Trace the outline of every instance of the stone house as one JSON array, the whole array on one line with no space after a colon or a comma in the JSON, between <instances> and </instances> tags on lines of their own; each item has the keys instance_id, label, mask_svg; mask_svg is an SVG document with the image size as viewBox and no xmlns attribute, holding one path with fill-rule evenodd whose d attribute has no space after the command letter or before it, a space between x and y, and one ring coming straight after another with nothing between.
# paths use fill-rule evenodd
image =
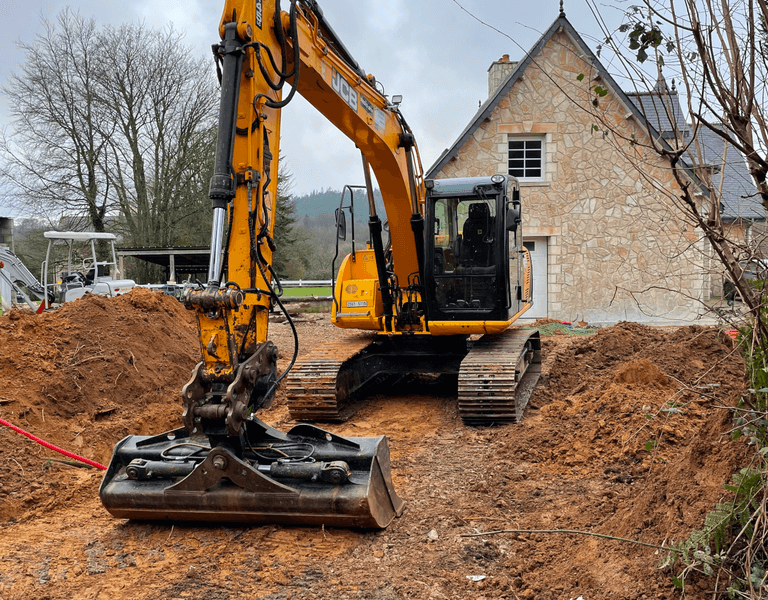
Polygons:
<instances>
[{"instance_id":1,"label":"stone house","mask_svg":"<svg viewBox=\"0 0 768 600\"><path fill-rule=\"evenodd\" d=\"M627 93L628 97L636 104L650 125L672 144L688 145L687 162L697 166L697 174L711 190L715 190L720 204L719 209L726 236L741 246L742 257L747 258L757 253L764 255L760 247L766 240L765 211L758 199L756 186L749 172L746 160L742 153L715 132L705 127L700 127L695 133L696 138L692 141L694 133L691 125L686 123L674 80L670 89L660 77L652 91L639 93ZM718 262L713 259L710 279L712 296L721 296L724 278L717 271Z\"/></svg>"},{"instance_id":2,"label":"stone house","mask_svg":"<svg viewBox=\"0 0 768 600\"><path fill-rule=\"evenodd\" d=\"M625 320L661 324L690 323L706 311L703 302L710 298L709 249L692 223L684 219L678 205L679 189L668 164L645 145L663 137L647 122L638 106L623 92L561 11L558 17L521 62L510 62L507 55L489 68L489 96L452 146L444 151L427 173L427 178L455 177L510 173L520 180L523 209L523 234L534 261L534 306L526 317L545 317L603 325ZM700 189L703 201L709 197L693 170L684 166L685 177ZM607 93L597 97L595 85Z\"/></svg>"}]
</instances>

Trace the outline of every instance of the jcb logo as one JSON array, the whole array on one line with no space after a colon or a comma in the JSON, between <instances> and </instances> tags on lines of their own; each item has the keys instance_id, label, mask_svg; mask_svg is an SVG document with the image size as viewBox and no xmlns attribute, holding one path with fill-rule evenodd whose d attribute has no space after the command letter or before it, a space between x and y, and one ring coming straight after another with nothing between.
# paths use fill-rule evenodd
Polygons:
<instances>
[{"instance_id":1,"label":"jcb logo","mask_svg":"<svg viewBox=\"0 0 768 600\"><path fill-rule=\"evenodd\" d=\"M357 113L358 108L358 95L357 93L344 78L344 77L333 68L332 77L332 89L337 92L342 99Z\"/></svg>"},{"instance_id":2,"label":"jcb logo","mask_svg":"<svg viewBox=\"0 0 768 600\"><path fill-rule=\"evenodd\" d=\"M263 7L262 0L256 0L255 7L255 15L256 25L260 30L262 29L263 11Z\"/></svg>"}]
</instances>

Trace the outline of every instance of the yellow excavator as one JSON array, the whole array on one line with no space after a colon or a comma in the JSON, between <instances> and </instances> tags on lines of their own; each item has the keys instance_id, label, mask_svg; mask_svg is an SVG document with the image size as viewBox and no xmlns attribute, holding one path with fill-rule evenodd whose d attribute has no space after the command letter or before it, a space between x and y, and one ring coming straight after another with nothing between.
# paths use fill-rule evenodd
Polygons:
<instances>
[{"instance_id":1,"label":"yellow excavator","mask_svg":"<svg viewBox=\"0 0 768 600\"><path fill-rule=\"evenodd\" d=\"M122 518L302 524L383 528L404 510L392 485L387 438L345 438L304 422L284 433L265 425L255 414L271 403L277 387L285 377L291 415L300 420L340 420L369 385L383 377L414 372L458 374L461 417L470 425L518 421L539 373L540 345L537 331L508 328L532 304L530 260L522 244L518 182L504 175L424 182L415 139L399 108L399 97L388 98L374 77L365 73L340 41L314 0L292 0L284 12L278 0L227 0L219 27L221 42L213 46L221 84L220 114L214 173L210 186L213 220L208 282L186 292L184 303L197 314L202 358L182 392L184 427L155 436L128 436L117 445L99 492L109 513ZM279 281L272 268L281 111L298 91L361 150L369 213L369 237L365 248L344 258L334 288L333 322L340 327L362 330L339 345L325 345L297 363L295 351L289 366L277 375L277 349L268 339L268 315L274 304L284 310ZM387 244L373 194L371 168L381 189L389 234ZM338 211L338 235L344 236L344 209Z\"/></svg>"}]
</instances>

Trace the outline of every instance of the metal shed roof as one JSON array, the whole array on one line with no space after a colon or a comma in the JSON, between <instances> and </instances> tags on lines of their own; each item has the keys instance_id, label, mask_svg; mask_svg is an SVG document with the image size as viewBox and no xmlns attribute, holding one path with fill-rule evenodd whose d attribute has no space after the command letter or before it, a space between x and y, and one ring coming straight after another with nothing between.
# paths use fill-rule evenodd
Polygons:
<instances>
[{"instance_id":1,"label":"metal shed roof","mask_svg":"<svg viewBox=\"0 0 768 600\"><path fill-rule=\"evenodd\" d=\"M100 240L117 240L115 234L103 232L82 232L66 231L62 232L58 231L47 231L43 234L45 238L54 239L79 241Z\"/></svg>"}]
</instances>

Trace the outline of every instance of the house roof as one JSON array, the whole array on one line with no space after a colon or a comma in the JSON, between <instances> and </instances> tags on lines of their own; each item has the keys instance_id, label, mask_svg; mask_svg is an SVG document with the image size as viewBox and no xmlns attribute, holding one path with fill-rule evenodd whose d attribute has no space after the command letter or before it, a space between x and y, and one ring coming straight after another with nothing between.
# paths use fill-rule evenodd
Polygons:
<instances>
[{"instance_id":1,"label":"house roof","mask_svg":"<svg viewBox=\"0 0 768 600\"><path fill-rule=\"evenodd\" d=\"M706 164L721 169L713 174L713 185L715 189L719 189L722 181L721 202L722 206L721 213L724 220L744 219L758 221L766 221L765 211L757 196L757 189L749 172L745 158L733 145L725 143L722 137L706 127L700 127L696 135Z\"/></svg>"},{"instance_id":2,"label":"house roof","mask_svg":"<svg viewBox=\"0 0 768 600\"><path fill-rule=\"evenodd\" d=\"M459 151L486 119L490 119L493 111L507 94L551 38L562 29L571 39L581 52L584 60L592 64L596 72L632 114L640 126L647 126L650 135L661 142L668 150L672 150L642 111L619 86L577 32L561 10L559 15L548 29L490 97L482 104L475 115L450 148L445 149L438 159L427 172L426 178L434 178ZM708 192L689 165L685 164L684 168L688 176L697 184L704 194L708 196Z\"/></svg>"},{"instance_id":3,"label":"house roof","mask_svg":"<svg viewBox=\"0 0 768 600\"><path fill-rule=\"evenodd\" d=\"M639 107L644 117L643 123L647 119L652 126L663 134L667 132L678 131L684 131L686 127L685 118L674 87L670 90L663 78L659 77L653 90L649 92L627 92L627 96Z\"/></svg>"},{"instance_id":4,"label":"house roof","mask_svg":"<svg viewBox=\"0 0 768 600\"><path fill-rule=\"evenodd\" d=\"M748 170L745 158L733 145L725 143L722 137L708 128L701 126L697 132L698 149L702 152L700 157L697 148L697 144L692 144L686 156L686 162L692 165L701 163L715 168L712 178L713 189L720 189L722 179L721 214L724 221L733 221L743 219L754 221L764 221L766 217L762 204L756 200L756 188ZM660 77L653 91L642 93L627 93L628 97L636 103L650 124L658 130L665 139L674 138L676 134L682 134L687 143L691 138L691 125L686 123L678 95L674 87L670 90Z\"/></svg>"}]
</instances>

